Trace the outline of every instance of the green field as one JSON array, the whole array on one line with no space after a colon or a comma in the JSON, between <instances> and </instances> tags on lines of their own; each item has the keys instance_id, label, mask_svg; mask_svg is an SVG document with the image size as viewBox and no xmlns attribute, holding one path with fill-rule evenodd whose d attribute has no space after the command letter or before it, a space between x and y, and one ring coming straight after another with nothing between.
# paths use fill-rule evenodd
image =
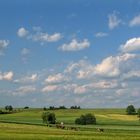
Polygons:
<instances>
[{"instance_id":1,"label":"green field","mask_svg":"<svg viewBox=\"0 0 140 140\"><path fill-rule=\"evenodd\" d=\"M70 109L58 110L51 111L49 112L54 112L56 114L57 122L59 122L63 121L65 125L69 127L72 126L78 127L79 129L78 131L57 129L55 126L51 127L44 126L42 123L41 115L43 111L42 109L31 109L27 110L22 110L16 113L3 115L0 115L0 140L3 139L7 140L7 139L11 140L26 139L28 140L33 139L41 140L45 139L50 140L73 140L71 139L79 140L83 139L88 140L92 139L96 140L126 140L124 139L131 140L139 140L140 138L140 123L136 115L126 115L125 110L126 109L85 109L75 110ZM87 113L91 113L95 115L97 120L97 125L76 125L74 124L74 120L81 115ZM97 131L96 128L104 128L104 132L102 133Z\"/></svg>"}]
</instances>

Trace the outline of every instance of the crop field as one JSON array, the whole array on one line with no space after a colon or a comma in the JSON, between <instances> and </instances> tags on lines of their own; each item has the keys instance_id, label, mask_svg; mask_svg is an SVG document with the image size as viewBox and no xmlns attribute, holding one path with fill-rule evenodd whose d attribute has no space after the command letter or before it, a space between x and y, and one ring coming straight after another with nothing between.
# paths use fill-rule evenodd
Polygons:
<instances>
[{"instance_id":1,"label":"crop field","mask_svg":"<svg viewBox=\"0 0 140 140\"><path fill-rule=\"evenodd\" d=\"M23 139L30 140L46 140L44 139L51 140L83 140L81 139L90 140L127 140L139 140L140 138L140 123L136 115L126 115L125 109L71 109L65 109L53 110L49 110L49 112L54 112L56 116L57 120L58 123L63 121L65 126L69 127L73 126L78 128L78 130L77 131L73 130L66 130L58 129L54 126L50 127L45 126L42 122L41 115L43 111L43 109L33 109L23 110L21 109L16 113L1 115L0 116L0 140L25 140ZM95 125L75 125L74 123L75 119L81 115L87 113L91 113L95 115L97 120L97 124ZM97 131L97 128L103 128L105 132L101 132Z\"/></svg>"}]
</instances>

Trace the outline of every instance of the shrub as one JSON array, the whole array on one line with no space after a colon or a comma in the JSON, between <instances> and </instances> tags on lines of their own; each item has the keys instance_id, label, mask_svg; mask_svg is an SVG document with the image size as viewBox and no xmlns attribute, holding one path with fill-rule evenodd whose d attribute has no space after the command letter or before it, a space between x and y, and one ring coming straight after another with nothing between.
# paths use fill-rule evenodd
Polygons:
<instances>
[{"instance_id":1,"label":"shrub","mask_svg":"<svg viewBox=\"0 0 140 140\"><path fill-rule=\"evenodd\" d=\"M90 114L81 115L79 119L78 117L75 121L75 124L87 125L90 124L96 124L96 120L95 116L89 113Z\"/></svg>"}]
</instances>

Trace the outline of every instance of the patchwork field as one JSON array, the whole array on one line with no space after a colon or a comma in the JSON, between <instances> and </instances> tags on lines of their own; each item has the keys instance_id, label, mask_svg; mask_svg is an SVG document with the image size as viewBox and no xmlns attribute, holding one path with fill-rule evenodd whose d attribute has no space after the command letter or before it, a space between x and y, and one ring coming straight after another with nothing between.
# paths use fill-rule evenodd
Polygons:
<instances>
[{"instance_id":1,"label":"patchwork field","mask_svg":"<svg viewBox=\"0 0 140 140\"><path fill-rule=\"evenodd\" d=\"M129 140L139 140L140 138L140 123L136 115L126 115L125 110L126 109L85 109L75 110L70 109L58 110L51 111L49 112L54 112L56 115L57 121L59 122L63 121L65 125L69 127L70 126L78 127L79 129L78 131L57 129L55 126L51 127L44 126L42 122L41 115L43 111L42 109L30 109L28 110L22 110L16 113L3 115L0 115L0 139L11 140L20 140L24 139L29 140L41 140L45 139L50 140L82 140L80 139L90 140L94 139L95 140ZM75 118L79 117L81 114L91 113L95 115L97 120L97 125L75 125L74 122ZM97 128L103 128L105 132L99 132L98 133Z\"/></svg>"}]
</instances>

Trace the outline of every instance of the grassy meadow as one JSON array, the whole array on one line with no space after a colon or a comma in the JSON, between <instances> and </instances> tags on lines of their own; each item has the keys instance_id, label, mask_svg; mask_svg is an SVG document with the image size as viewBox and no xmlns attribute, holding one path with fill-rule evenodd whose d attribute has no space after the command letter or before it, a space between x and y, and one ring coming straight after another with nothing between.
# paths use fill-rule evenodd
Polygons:
<instances>
[{"instance_id":1,"label":"grassy meadow","mask_svg":"<svg viewBox=\"0 0 140 140\"><path fill-rule=\"evenodd\" d=\"M57 129L55 126L51 127L44 126L42 122L41 115L43 111L43 109L30 109L24 110L20 109L17 113L7 114L0 115L0 139L11 140L20 140L24 139L29 140L35 139L36 140L46 140L44 139L51 140L83 140L81 139L89 140L93 140L91 139L98 140L131 140L139 140L140 138L140 123L136 115L126 115L125 109L67 109L53 110L49 110L49 112L54 112L56 116L57 120L57 122L63 122L67 126L74 126L79 128L79 130L78 131ZM75 125L74 123L75 119L81 115L87 113L91 113L95 115L97 120L97 124L95 125ZM99 132L98 133L97 128L103 128L105 132Z\"/></svg>"}]
</instances>

